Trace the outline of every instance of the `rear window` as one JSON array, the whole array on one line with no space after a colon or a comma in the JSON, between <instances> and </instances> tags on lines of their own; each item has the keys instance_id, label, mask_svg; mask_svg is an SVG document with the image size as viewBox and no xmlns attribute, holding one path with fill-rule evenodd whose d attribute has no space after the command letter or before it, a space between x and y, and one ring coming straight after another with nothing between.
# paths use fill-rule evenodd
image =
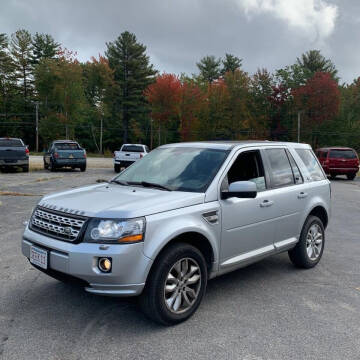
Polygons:
<instances>
[{"instance_id":1,"label":"rear window","mask_svg":"<svg viewBox=\"0 0 360 360\"><path fill-rule=\"evenodd\" d=\"M0 147L20 147L24 146L21 140L19 139L0 139Z\"/></svg>"},{"instance_id":2,"label":"rear window","mask_svg":"<svg viewBox=\"0 0 360 360\"><path fill-rule=\"evenodd\" d=\"M125 145L122 147L122 151L129 152L144 152L144 150L142 146L132 145Z\"/></svg>"},{"instance_id":3,"label":"rear window","mask_svg":"<svg viewBox=\"0 0 360 360\"><path fill-rule=\"evenodd\" d=\"M306 167L311 177L311 180L316 181L322 180L325 179L324 175L316 158L313 154L311 150L307 149L296 149L296 151Z\"/></svg>"},{"instance_id":4,"label":"rear window","mask_svg":"<svg viewBox=\"0 0 360 360\"><path fill-rule=\"evenodd\" d=\"M349 150L331 150L330 152L330 156L328 157L338 159L340 158L343 159L355 159L357 158L356 154L353 150L347 149Z\"/></svg>"},{"instance_id":5,"label":"rear window","mask_svg":"<svg viewBox=\"0 0 360 360\"><path fill-rule=\"evenodd\" d=\"M287 155L285 149L268 149L264 151L266 151L269 162L270 168L270 174L272 187L279 187L294 184L294 180L293 171Z\"/></svg>"},{"instance_id":6,"label":"rear window","mask_svg":"<svg viewBox=\"0 0 360 360\"><path fill-rule=\"evenodd\" d=\"M55 143L54 145L56 149L61 150L79 150L80 148L78 144L74 143Z\"/></svg>"}]
</instances>

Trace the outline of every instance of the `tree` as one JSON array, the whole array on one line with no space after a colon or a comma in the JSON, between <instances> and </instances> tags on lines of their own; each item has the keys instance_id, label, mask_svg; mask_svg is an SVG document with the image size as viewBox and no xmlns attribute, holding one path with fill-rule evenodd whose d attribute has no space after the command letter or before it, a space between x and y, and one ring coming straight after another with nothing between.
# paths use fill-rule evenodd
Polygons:
<instances>
[{"instance_id":1,"label":"tree","mask_svg":"<svg viewBox=\"0 0 360 360\"><path fill-rule=\"evenodd\" d=\"M306 85L302 86L297 89L293 90L294 101L298 110L303 112L303 117L305 121L304 125L314 130L318 130L321 124L334 118L338 114L340 101L340 94L337 83L332 77L330 73L317 72L313 77L307 81ZM314 145L317 145L318 138L315 135L312 140Z\"/></svg>"},{"instance_id":2,"label":"tree","mask_svg":"<svg viewBox=\"0 0 360 360\"><path fill-rule=\"evenodd\" d=\"M182 82L180 98L179 115L180 121L180 125L179 129L181 140L184 141L196 140L197 138L195 132L198 125L199 118L199 114L204 105L205 97L201 90L196 83L192 80L188 80L184 79Z\"/></svg>"},{"instance_id":3,"label":"tree","mask_svg":"<svg viewBox=\"0 0 360 360\"><path fill-rule=\"evenodd\" d=\"M237 70L241 68L242 63L242 59L239 58L233 55L226 53L225 55L225 59L222 60L223 67L221 71L221 74L224 76L227 72L231 72L233 73Z\"/></svg>"},{"instance_id":4,"label":"tree","mask_svg":"<svg viewBox=\"0 0 360 360\"><path fill-rule=\"evenodd\" d=\"M155 82L147 87L144 93L148 101L152 106L152 110L151 115L154 120L156 120L158 127L158 136L159 146L161 143L161 128L166 128L170 123L173 120L177 121L179 114L179 106L181 94L181 83L178 77L173 74L164 74L157 77Z\"/></svg>"},{"instance_id":5,"label":"tree","mask_svg":"<svg viewBox=\"0 0 360 360\"><path fill-rule=\"evenodd\" d=\"M41 59L53 59L56 55L59 49L60 44L56 42L52 36L48 34L42 34L36 33L33 37L32 42L33 52L31 58L33 66L34 65L38 64Z\"/></svg>"},{"instance_id":6,"label":"tree","mask_svg":"<svg viewBox=\"0 0 360 360\"><path fill-rule=\"evenodd\" d=\"M205 81L209 83L211 83L215 80L219 78L221 74L220 66L221 62L221 59L216 59L215 56L205 56L197 63L196 64L200 72L200 77Z\"/></svg>"},{"instance_id":7,"label":"tree","mask_svg":"<svg viewBox=\"0 0 360 360\"><path fill-rule=\"evenodd\" d=\"M32 41L31 34L26 30L22 29L16 31L11 37L11 53L14 62L17 78L21 81L22 85L23 98L24 102L24 109L26 110L27 106L27 102L31 94L32 80L32 69L31 65L32 49Z\"/></svg>"},{"instance_id":8,"label":"tree","mask_svg":"<svg viewBox=\"0 0 360 360\"><path fill-rule=\"evenodd\" d=\"M301 58L297 58L297 65L304 69L308 70L310 76L308 77L312 77L318 72L329 73L335 80L337 72L335 66L330 59L326 59L319 50L311 50L302 54Z\"/></svg>"},{"instance_id":9,"label":"tree","mask_svg":"<svg viewBox=\"0 0 360 360\"><path fill-rule=\"evenodd\" d=\"M135 35L125 30L114 42L107 43L107 48L106 55L109 61L110 68L114 70L114 81L118 88L118 93L114 101L114 115L120 113L122 117L123 133L123 141L127 143L129 128L129 123L133 120L147 112L146 102L144 96L144 91L148 85L152 83L156 72L150 63L149 58L146 54L146 46L138 42Z\"/></svg>"}]
</instances>

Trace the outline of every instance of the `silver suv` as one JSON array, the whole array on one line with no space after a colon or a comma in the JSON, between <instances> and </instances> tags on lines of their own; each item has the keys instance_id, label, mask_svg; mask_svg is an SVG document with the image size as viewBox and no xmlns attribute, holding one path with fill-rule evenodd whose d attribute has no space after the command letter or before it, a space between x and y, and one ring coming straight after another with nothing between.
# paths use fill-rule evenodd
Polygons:
<instances>
[{"instance_id":1,"label":"silver suv","mask_svg":"<svg viewBox=\"0 0 360 360\"><path fill-rule=\"evenodd\" d=\"M297 267L311 268L319 262L324 249L325 231L330 213L330 184L309 145L294 143L246 141L240 142L204 142L172 144L159 147L121 173L108 183L93 185L45 196L38 204L23 235L22 252L36 268L60 280L77 279L89 293L113 296L140 296L140 305L149 317L162 324L173 324L185 320L195 312L203 298L208 280L260 260L268 256L288 251L290 259Z\"/></svg>"}]
</instances>

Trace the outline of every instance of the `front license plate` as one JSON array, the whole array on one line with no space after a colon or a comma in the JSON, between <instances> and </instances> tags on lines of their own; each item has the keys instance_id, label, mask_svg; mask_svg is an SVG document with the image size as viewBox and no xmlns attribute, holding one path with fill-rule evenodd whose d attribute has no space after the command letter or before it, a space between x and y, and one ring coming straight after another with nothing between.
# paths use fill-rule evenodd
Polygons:
<instances>
[{"instance_id":1,"label":"front license plate","mask_svg":"<svg viewBox=\"0 0 360 360\"><path fill-rule=\"evenodd\" d=\"M30 253L30 262L44 269L47 269L48 265L48 251L44 250L34 246L31 246Z\"/></svg>"}]
</instances>

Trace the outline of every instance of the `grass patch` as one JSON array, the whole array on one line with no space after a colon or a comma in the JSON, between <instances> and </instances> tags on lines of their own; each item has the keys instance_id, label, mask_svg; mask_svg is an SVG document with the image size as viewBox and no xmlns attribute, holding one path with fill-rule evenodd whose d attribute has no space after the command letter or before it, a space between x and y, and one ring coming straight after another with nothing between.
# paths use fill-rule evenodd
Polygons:
<instances>
[{"instance_id":1,"label":"grass patch","mask_svg":"<svg viewBox=\"0 0 360 360\"><path fill-rule=\"evenodd\" d=\"M37 194L23 193L7 191L0 191L0 196L44 196L41 194Z\"/></svg>"}]
</instances>

